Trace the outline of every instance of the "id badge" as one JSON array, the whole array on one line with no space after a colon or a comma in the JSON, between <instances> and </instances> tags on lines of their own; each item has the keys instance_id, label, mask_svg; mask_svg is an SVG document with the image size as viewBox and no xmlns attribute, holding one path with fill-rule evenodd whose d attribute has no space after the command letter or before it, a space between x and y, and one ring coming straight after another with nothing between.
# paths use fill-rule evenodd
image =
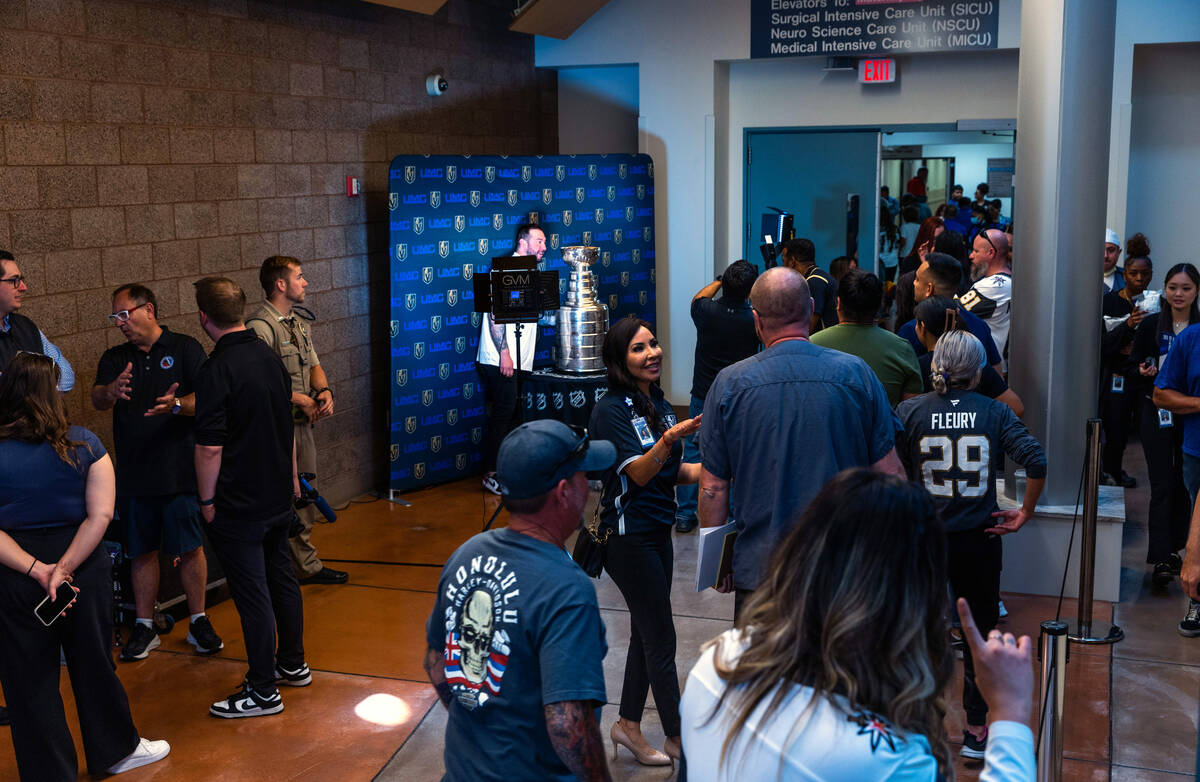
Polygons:
<instances>
[{"instance_id":1,"label":"id badge","mask_svg":"<svg viewBox=\"0 0 1200 782\"><path fill-rule=\"evenodd\" d=\"M1171 411L1164 409L1158 409L1158 419L1160 428L1166 428L1173 427L1173 415Z\"/></svg>"},{"instance_id":2,"label":"id badge","mask_svg":"<svg viewBox=\"0 0 1200 782\"><path fill-rule=\"evenodd\" d=\"M644 417L638 416L632 418L631 422L642 446L648 448L654 445L655 441L653 434Z\"/></svg>"},{"instance_id":3,"label":"id badge","mask_svg":"<svg viewBox=\"0 0 1200 782\"><path fill-rule=\"evenodd\" d=\"M1115 374L1112 377L1112 382L1111 389L1112 393L1123 394L1125 386L1125 379L1123 375Z\"/></svg>"}]
</instances>

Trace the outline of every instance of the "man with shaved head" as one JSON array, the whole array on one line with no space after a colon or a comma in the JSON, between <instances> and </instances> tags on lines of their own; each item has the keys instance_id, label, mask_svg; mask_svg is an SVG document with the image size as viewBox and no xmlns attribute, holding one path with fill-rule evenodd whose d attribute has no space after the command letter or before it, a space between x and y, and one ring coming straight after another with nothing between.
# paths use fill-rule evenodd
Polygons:
<instances>
[{"instance_id":1,"label":"man with shaved head","mask_svg":"<svg viewBox=\"0 0 1200 782\"><path fill-rule=\"evenodd\" d=\"M1006 355L1010 320L1012 285L1009 236L1003 231L992 227L980 232L974 239L971 253L972 273L975 283L959 300L963 308L985 321L989 327L996 347L1002 356Z\"/></svg>"},{"instance_id":2,"label":"man with shaved head","mask_svg":"<svg viewBox=\"0 0 1200 782\"><path fill-rule=\"evenodd\" d=\"M823 485L837 472L852 467L871 467L897 475L904 474L893 444L898 424L881 383L863 359L812 344L808 338L813 305L807 282L797 270L778 266L759 276L750 292L756 330L765 350L720 371L706 395L699 447L703 458L698 513L701 527L719 526L730 516L738 521L732 577L719 587L720 591L735 590L735 614L764 577L770 556Z\"/></svg>"}]
</instances>

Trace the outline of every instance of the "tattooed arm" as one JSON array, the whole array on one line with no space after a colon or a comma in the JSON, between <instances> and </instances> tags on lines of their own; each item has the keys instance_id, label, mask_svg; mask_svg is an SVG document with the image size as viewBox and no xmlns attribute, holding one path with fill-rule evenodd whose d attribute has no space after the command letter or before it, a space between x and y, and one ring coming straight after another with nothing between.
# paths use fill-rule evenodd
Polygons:
<instances>
[{"instance_id":1,"label":"tattooed arm","mask_svg":"<svg viewBox=\"0 0 1200 782\"><path fill-rule=\"evenodd\" d=\"M552 744L558 756L575 776L586 782L609 782L611 778L605 761L603 744L593 704L583 701L562 701L545 705L544 712L547 729Z\"/></svg>"},{"instance_id":2,"label":"tattooed arm","mask_svg":"<svg viewBox=\"0 0 1200 782\"><path fill-rule=\"evenodd\" d=\"M452 699L451 691L445 676L445 661L444 650L429 648L423 661L423 665L428 677L444 706L448 708Z\"/></svg>"},{"instance_id":3,"label":"tattooed arm","mask_svg":"<svg viewBox=\"0 0 1200 782\"><path fill-rule=\"evenodd\" d=\"M505 325L496 323L490 314L486 315L489 330L492 340L499 355L499 368L503 377L512 377L514 372L514 363L507 342Z\"/></svg>"}]
</instances>

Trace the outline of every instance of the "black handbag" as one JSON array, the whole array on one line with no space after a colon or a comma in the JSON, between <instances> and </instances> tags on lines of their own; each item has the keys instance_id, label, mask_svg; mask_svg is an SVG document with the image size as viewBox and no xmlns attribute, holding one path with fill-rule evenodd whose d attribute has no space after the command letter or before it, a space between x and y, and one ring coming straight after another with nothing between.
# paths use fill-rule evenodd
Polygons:
<instances>
[{"instance_id":1,"label":"black handbag","mask_svg":"<svg viewBox=\"0 0 1200 782\"><path fill-rule=\"evenodd\" d=\"M612 532L611 528L605 527L601 528L599 521L599 511L600 503L598 502L590 524L584 522L581 526L572 554L572 558L584 571L590 578L599 578L606 559L607 541Z\"/></svg>"}]
</instances>

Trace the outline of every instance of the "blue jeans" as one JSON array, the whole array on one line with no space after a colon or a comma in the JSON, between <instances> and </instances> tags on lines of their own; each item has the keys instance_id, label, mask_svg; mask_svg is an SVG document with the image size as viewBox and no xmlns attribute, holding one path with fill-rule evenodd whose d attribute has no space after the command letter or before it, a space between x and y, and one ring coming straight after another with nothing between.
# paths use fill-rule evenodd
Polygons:
<instances>
[{"instance_id":1,"label":"blue jeans","mask_svg":"<svg viewBox=\"0 0 1200 782\"><path fill-rule=\"evenodd\" d=\"M697 518L698 484L682 484L676 486L676 521L691 522ZM685 438L683 462L690 463L701 463L697 435L692 435ZM690 399L689 410L689 417L693 418L703 413L704 400L693 395Z\"/></svg>"},{"instance_id":2,"label":"blue jeans","mask_svg":"<svg viewBox=\"0 0 1200 782\"><path fill-rule=\"evenodd\" d=\"M1183 481L1190 498L1191 503L1194 505L1196 500L1198 490L1200 490L1200 458L1196 457L1184 452L1182 464Z\"/></svg>"}]
</instances>

